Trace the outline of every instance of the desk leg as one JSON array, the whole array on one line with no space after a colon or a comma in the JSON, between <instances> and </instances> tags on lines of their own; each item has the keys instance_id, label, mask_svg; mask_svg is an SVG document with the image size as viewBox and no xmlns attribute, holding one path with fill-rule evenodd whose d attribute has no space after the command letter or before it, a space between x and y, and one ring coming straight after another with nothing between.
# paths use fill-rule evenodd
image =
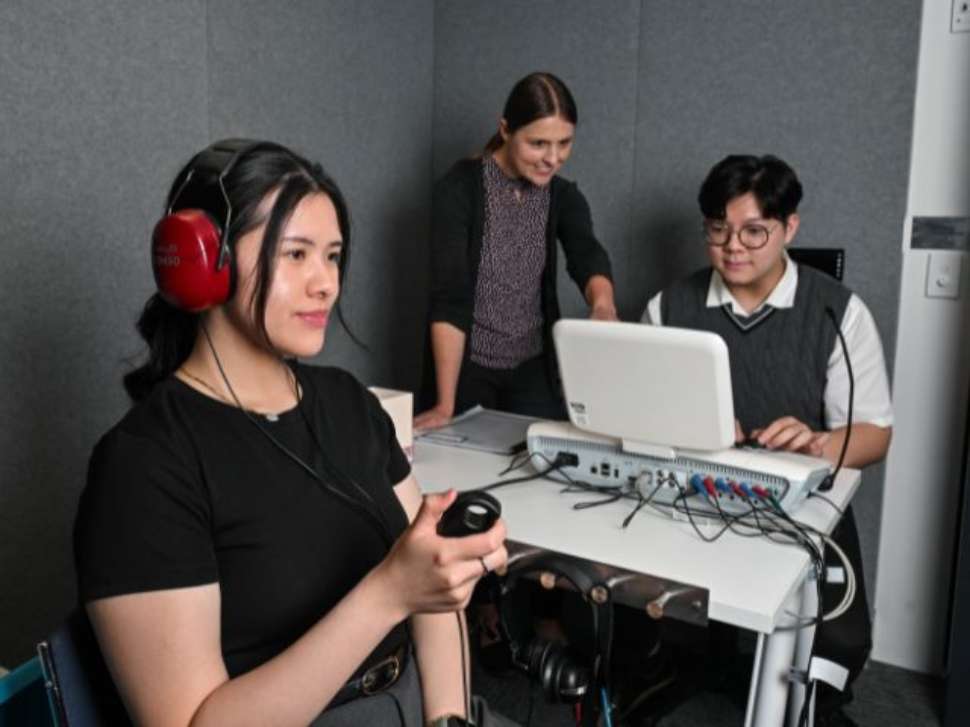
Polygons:
<instances>
[{"instance_id":1,"label":"desk leg","mask_svg":"<svg viewBox=\"0 0 970 727\"><path fill-rule=\"evenodd\" d=\"M794 668L802 672L807 672L809 665L816 627L808 626L796 631L796 646L793 664ZM818 602L817 581L811 573L805 580L802 590L801 608L799 612L805 617L811 617L817 613ZM797 727L799 717L806 694L806 686L799 682L793 682L789 702L787 723L789 727ZM814 726L814 698L809 710L809 727Z\"/></svg>"},{"instance_id":2,"label":"desk leg","mask_svg":"<svg viewBox=\"0 0 970 727\"><path fill-rule=\"evenodd\" d=\"M757 639L753 662L751 679L744 724L744 727L753 727L757 703L760 680L762 662L765 649L765 643L766 635L759 632L757 635Z\"/></svg>"},{"instance_id":3,"label":"desk leg","mask_svg":"<svg viewBox=\"0 0 970 727\"><path fill-rule=\"evenodd\" d=\"M799 631L791 630L781 630L768 634L759 634L755 654L745 722L745 727L777 727L785 723L786 707L789 689L788 675L796 654L796 642ZM804 588L792 598L789 609L800 614Z\"/></svg>"}]
</instances>

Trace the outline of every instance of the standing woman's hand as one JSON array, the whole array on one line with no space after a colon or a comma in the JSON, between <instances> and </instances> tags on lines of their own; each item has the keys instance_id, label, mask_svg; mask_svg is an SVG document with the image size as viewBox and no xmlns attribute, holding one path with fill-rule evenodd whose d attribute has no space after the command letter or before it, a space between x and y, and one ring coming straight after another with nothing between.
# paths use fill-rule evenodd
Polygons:
<instances>
[{"instance_id":1,"label":"standing woman's hand","mask_svg":"<svg viewBox=\"0 0 970 727\"><path fill-rule=\"evenodd\" d=\"M615 321L619 321L615 306L610 302L596 305L591 308L590 315L590 319L594 320Z\"/></svg>"},{"instance_id":2,"label":"standing woman's hand","mask_svg":"<svg viewBox=\"0 0 970 727\"><path fill-rule=\"evenodd\" d=\"M612 281L604 275L593 275L586 284L584 291L584 296L590 308L590 318L594 320L617 321L618 317L615 305L614 292Z\"/></svg>"},{"instance_id":3,"label":"standing woman's hand","mask_svg":"<svg viewBox=\"0 0 970 727\"><path fill-rule=\"evenodd\" d=\"M467 606L476 582L488 571L504 568L507 560L507 552L504 544L506 533L504 522L500 519L487 532L461 537L443 537L437 534L437 525L443 513L455 500L457 493L452 491L426 495L413 522L395 543L388 555L377 568L375 574L383 578L388 596L399 601L402 618L415 613L444 612L460 610Z\"/></svg>"},{"instance_id":4,"label":"standing woman's hand","mask_svg":"<svg viewBox=\"0 0 970 727\"><path fill-rule=\"evenodd\" d=\"M431 344L435 370L437 402L434 407L418 415L414 420L414 427L418 430L434 429L446 426L454 415L456 403L456 393L464 352L466 335L462 330L447 322L437 321L431 324Z\"/></svg>"},{"instance_id":5,"label":"standing woman's hand","mask_svg":"<svg viewBox=\"0 0 970 727\"><path fill-rule=\"evenodd\" d=\"M415 430L425 430L441 428L449 424L453 415L453 408L437 404L436 406L423 412L415 417L413 423Z\"/></svg>"}]
</instances>

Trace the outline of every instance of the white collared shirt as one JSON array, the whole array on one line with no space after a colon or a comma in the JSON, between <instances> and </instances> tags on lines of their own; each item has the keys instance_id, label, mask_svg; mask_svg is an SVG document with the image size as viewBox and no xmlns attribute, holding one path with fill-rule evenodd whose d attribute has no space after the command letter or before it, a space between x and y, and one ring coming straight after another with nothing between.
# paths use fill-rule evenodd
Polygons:
<instances>
[{"instance_id":1,"label":"white collared shirt","mask_svg":"<svg viewBox=\"0 0 970 727\"><path fill-rule=\"evenodd\" d=\"M888 380L880 337L874 320L867 306L853 292L848 303L840 326L849 351L854 381L853 421L888 427L892 425L893 419ZM763 303L750 313L744 310L731 293L720 274L713 268L705 304L709 308L727 305L733 313L751 317L767 306L780 309L793 307L798 281L798 268L785 253L785 270L782 277ZM826 424L831 430L846 425L849 390L849 377L841 345L837 338L828 361L827 378L823 396ZM641 318L642 323L663 326L661 308L662 291L651 298Z\"/></svg>"}]
</instances>

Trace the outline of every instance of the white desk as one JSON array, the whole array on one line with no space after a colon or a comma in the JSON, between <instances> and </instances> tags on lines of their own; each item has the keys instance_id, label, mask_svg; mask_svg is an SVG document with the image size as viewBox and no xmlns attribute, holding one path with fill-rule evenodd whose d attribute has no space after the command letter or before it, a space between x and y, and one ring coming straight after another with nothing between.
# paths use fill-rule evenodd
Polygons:
<instances>
[{"instance_id":1,"label":"white desk","mask_svg":"<svg viewBox=\"0 0 970 727\"><path fill-rule=\"evenodd\" d=\"M709 618L758 632L759 636L745 725L760 727L776 727L785 721L788 667L801 664L811 640L811 629L778 632L776 628L790 621L784 611L815 613L814 584L806 584L811 561L802 548L774 543L763 538L744 538L728 532L713 544L702 541L688 523L674 521L644 508L625 530L620 525L635 503L626 500L587 510L573 510L574 502L596 498L589 493L561 494L561 484L540 480L499 488L492 493L501 501L509 539L709 590ZM497 480L509 461L507 457L416 441L414 472L424 491L436 491L452 487L458 490L474 489ZM796 513L796 519L824 532L831 532L839 516L827 502L810 498ZM827 496L842 509L860 484L859 471L843 469ZM509 478L523 474L520 470L505 477Z\"/></svg>"}]
</instances>

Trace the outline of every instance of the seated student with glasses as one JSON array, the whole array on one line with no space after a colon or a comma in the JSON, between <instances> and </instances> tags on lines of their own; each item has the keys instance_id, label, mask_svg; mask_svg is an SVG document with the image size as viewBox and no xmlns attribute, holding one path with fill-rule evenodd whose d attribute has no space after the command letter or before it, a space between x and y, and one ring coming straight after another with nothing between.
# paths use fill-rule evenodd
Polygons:
<instances>
[{"instance_id":1,"label":"seated student with glasses","mask_svg":"<svg viewBox=\"0 0 970 727\"><path fill-rule=\"evenodd\" d=\"M825 274L793 262L785 250L798 233L802 187L790 165L773 156L732 155L711 168L698 196L710 266L669 286L650 300L641 320L647 323L712 331L723 337L729 349L738 441L746 440L768 449L799 452L838 462L847 437L843 466L860 468L884 459L891 437L892 413L887 376L879 334L871 314L859 297ZM817 633L815 653L847 667L850 684L861 671L871 647L871 625L863 583L861 558L853 513L850 506L832 536L851 560L859 586L852 608L840 617L824 623ZM817 724L849 724L840 707L852 699L848 685L841 695L830 688L820 688ZM843 597L841 585L827 586L822 599L828 610ZM836 324L844 337L849 359L845 357Z\"/></svg>"}]
</instances>

